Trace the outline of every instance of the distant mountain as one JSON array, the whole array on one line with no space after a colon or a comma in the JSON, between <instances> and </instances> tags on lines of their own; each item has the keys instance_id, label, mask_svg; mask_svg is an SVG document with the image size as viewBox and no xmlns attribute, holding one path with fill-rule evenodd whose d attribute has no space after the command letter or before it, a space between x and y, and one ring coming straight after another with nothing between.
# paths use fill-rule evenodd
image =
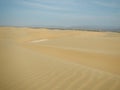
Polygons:
<instances>
[{"instance_id":1,"label":"distant mountain","mask_svg":"<svg viewBox=\"0 0 120 90\"><path fill-rule=\"evenodd\" d=\"M30 25L26 26L13 26L16 27L24 27L37 28L44 28L55 29L68 30L66 29L73 30L81 30L94 31L107 31L120 32L120 26L90 26L86 25L82 26L58 26L50 25L52 26L42 25Z\"/></svg>"}]
</instances>

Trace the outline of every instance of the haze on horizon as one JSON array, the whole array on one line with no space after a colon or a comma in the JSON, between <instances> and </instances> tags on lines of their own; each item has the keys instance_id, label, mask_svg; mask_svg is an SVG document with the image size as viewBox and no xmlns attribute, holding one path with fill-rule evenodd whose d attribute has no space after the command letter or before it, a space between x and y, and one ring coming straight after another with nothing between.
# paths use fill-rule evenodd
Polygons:
<instances>
[{"instance_id":1,"label":"haze on horizon","mask_svg":"<svg viewBox=\"0 0 120 90\"><path fill-rule=\"evenodd\" d=\"M120 0L0 0L0 26L41 26L65 26L63 27L70 26L89 26L102 28L105 27L116 28L120 28Z\"/></svg>"}]
</instances>

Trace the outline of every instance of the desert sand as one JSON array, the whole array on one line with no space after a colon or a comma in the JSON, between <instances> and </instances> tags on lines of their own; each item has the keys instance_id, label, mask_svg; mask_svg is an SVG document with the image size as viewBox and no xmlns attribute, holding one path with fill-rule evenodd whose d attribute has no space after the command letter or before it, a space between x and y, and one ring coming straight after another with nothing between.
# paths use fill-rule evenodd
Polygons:
<instances>
[{"instance_id":1,"label":"desert sand","mask_svg":"<svg viewBox=\"0 0 120 90\"><path fill-rule=\"evenodd\" d=\"M98 32L88 31L68 30L52 30L45 28L36 29L32 28L27 28L5 27L0 27L0 90L120 90L120 33L112 32Z\"/></svg>"}]
</instances>

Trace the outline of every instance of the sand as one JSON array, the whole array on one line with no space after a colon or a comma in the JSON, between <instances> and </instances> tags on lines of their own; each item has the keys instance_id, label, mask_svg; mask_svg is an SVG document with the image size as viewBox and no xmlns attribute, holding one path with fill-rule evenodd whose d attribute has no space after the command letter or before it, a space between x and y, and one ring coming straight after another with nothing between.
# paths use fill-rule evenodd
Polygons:
<instances>
[{"instance_id":1,"label":"sand","mask_svg":"<svg viewBox=\"0 0 120 90\"><path fill-rule=\"evenodd\" d=\"M51 30L44 28L38 29L26 28L4 27L0 27L0 90L120 90L120 33L110 32L96 32L69 30Z\"/></svg>"}]
</instances>

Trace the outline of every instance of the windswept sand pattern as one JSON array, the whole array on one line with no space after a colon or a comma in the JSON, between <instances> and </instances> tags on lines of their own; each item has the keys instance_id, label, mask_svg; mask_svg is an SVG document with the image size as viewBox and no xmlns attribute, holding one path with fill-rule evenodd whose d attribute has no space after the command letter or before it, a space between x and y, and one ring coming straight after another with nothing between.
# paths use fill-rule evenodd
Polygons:
<instances>
[{"instance_id":1,"label":"windswept sand pattern","mask_svg":"<svg viewBox=\"0 0 120 90\"><path fill-rule=\"evenodd\" d=\"M120 90L120 47L119 49L120 41L120 34L116 33L112 38L112 33L98 32L93 32L71 31L58 31L60 30L55 31L44 29L45 30L22 28L1 28L0 33L0 50L1 48L0 55L0 90ZM104 43L101 46L100 43ZM9 31L7 33L7 30L11 30ZM32 41L35 43L30 43ZM99 52L101 50L104 52Z\"/></svg>"},{"instance_id":2,"label":"windswept sand pattern","mask_svg":"<svg viewBox=\"0 0 120 90\"><path fill-rule=\"evenodd\" d=\"M96 71L93 69L82 66L77 64L66 62L67 61L62 62L58 60L59 61L55 61L51 59L50 61L49 59L47 64L46 61L42 60L39 60L39 65L38 67L38 62L35 62L33 66L32 64L31 66L28 64L26 65L28 70L27 69L26 73L21 72L14 72L14 74L17 73L18 76L19 77L14 80L9 80L8 76L2 76L5 78L0 82L5 84L1 86L1 90L49 90L47 89L52 90L119 90L120 88L120 77L110 74L100 71ZM31 67L35 68L33 70L29 69L29 67ZM32 72L27 72L28 71L30 71ZM25 68L24 66L23 70ZM22 62L21 64L22 67ZM9 72L8 73L10 76ZM21 61L23 62L25 61ZM20 64L19 62L18 64ZM49 62L49 66L48 64ZM19 75L20 74L22 75Z\"/></svg>"}]
</instances>

